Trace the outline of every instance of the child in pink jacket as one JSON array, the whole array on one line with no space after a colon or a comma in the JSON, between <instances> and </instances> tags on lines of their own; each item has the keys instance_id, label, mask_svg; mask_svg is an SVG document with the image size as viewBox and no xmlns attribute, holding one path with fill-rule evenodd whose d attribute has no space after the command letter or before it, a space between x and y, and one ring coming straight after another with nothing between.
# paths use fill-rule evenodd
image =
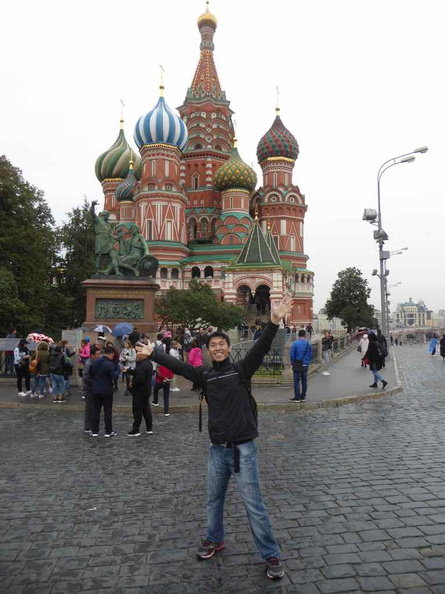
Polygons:
<instances>
[{"instance_id":1,"label":"child in pink jacket","mask_svg":"<svg viewBox=\"0 0 445 594\"><path fill-rule=\"evenodd\" d=\"M202 356L202 350L194 339L191 344L191 349L188 355L188 363L195 367L201 367L203 363ZM193 382L192 391L199 390L198 386Z\"/></svg>"}]
</instances>

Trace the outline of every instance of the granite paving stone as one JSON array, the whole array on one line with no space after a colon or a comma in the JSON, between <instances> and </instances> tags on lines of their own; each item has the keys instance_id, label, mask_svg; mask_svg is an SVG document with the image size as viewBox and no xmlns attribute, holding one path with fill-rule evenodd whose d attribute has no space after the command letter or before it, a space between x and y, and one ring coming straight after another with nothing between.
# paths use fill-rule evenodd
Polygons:
<instances>
[{"instance_id":1,"label":"granite paving stone","mask_svg":"<svg viewBox=\"0 0 445 594\"><path fill-rule=\"evenodd\" d=\"M243 505L233 481L229 484L225 517L226 549L204 563L196 560L195 551L206 529L206 461L209 436L199 433L197 413L172 412L169 418L154 414L154 435L129 440L125 433L131 425L131 416L121 412L114 415L116 439L90 438L82 433L82 412L48 407L1 408L4 398L0 393L0 592L4 594L53 594L103 592L134 594L286 593L309 594L352 593L445 594L445 443L441 438L445 424L443 392L445 365L426 354L423 344L396 350L397 372L404 382L403 392L336 407L298 412L260 411L260 435L257 442L263 496L280 545L287 576L276 584L266 578L263 564L250 532ZM329 381L338 382L369 382L370 377L354 364L348 368L346 356L323 382L329 392ZM287 395L288 388L255 388L261 402ZM336 369L344 375L335 378Z\"/></svg>"}]
</instances>

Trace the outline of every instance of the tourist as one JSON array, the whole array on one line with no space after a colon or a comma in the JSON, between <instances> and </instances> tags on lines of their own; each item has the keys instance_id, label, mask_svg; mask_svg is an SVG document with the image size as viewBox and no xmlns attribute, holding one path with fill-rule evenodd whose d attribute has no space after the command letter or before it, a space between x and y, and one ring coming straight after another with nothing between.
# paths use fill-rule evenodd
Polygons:
<instances>
[{"instance_id":1,"label":"tourist","mask_svg":"<svg viewBox=\"0 0 445 594\"><path fill-rule=\"evenodd\" d=\"M141 335L137 327L134 327L130 334L129 333L128 339L134 347L135 347L138 341L140 340L141 336Z\"/></svg>"},{"instance_id":2,"label":"tourist","mask_svg":"<svg viewBox=\"0 0 445 594\"><path fill-rule=\"evenodd\" d=\"M128 369L135 369L136 365L136 352L134 347L129 339L124 341L124 347L120 355L120 361L123 367L122 370L124 374L126 382L126 390L124 394L127 397L130 393L129 387L131 382L131 374L128 373Z\"/></svg>"},{"instance_id":3,"label":"tourist","mask_svg":"<svg viewBox=\"0 0 445 594\"><path fill-rule=\"evenodd\" d=\"M442 356L444 362L445 360L445 335L444 333L442 337L440 340L440 356Z\"/></svg>"},{"instance_id":4,"label":"tourist","mask_svg":"<svg viewBox=\"0 0 445 594\"><path fill-rule=\"evenodd\" d=\"M361 338L358 345L357 350L359 351L360 355L361 363L361 367L365 368L366 370L367 365L366 358L365 360L365 355L368 349L369 343L368 334L364 333Z\"/></svg>"},{"instance_id":5,"label":"tourist","mask_svg":"<svg viewBox=\"0 0 445 594\"><path fill-rule=\"evenodd\" d=\"M172 339L172 334L170 330L166 330L163 335L162 341L165 346L165 352L168 354L170 351Z\"/></svg>"},{"instance_id":6,"label":"tourist","mask_svg":"<svg viewBox=\"0 0 445 594\"><path fill-rule=\"evenodd\" d=\"M87 338L81 340L80 348L78 355L78 370L79 376L82 380L83 372L85 364L90 357L90 351L91 347L90 342L90 337L85 337ZM81 385L80 391L82 392L83 388Z\"/></svg>"},{"instance_id":7,"label":"tourist","mask_svg":"<svg viewBox=\"0 0 445 594\"><path fill-rule=\"evenodd\" d=\"M116 365L118 365L120 357L120 355L119 351L113 342L109 341L108 340L105 344L104 354L106 352L106 348L112 348L114 352L114 354L112 362ZM113 380L113 387L114 391L118 391L118 382L119 376Z\"/></svg>"},{"instance_id":8,"label":"tourist","mask_svg":"<svg viewBox=\"0 0 445 594\"><path fill-rule=\"evenodd\" d=\"M169 417L169 399L171 384L174 374L171 370L163 366L163 365L157 364L156 375L154 388L153 403L154 406L159 406L158 399L158 394L160 389L162 388L163 394L164 416Z\"/></svg>"},{"instance_id":9,"label":"tourist","mask_svg":"<svg viewBox=\"0 0 445 594\"><path fill-rule=\"evenodd\" d=\"M101 349L94 344L90 349L90 357L85 361L82 378L84 405L84 432L91 435L92 429L91 421L92 413L92 379L89 374L90 368L92 363L101 356Z\"/></svg>"},{"instance_id":10,"label":"tourist","mask_svg":"<svg viewBox=\"0 0 445 594\"><path fill-rule=\"evenodd\" d=\"M253 340L256 341L260 338L262 333L262 329L260 325L257 325L253 334Z\"/></svg>"},{"instance_id":11,"label":"tourist","mask_svg":"<svg viewBox=\"0 0 445 594\"><path fill-rule=\"evenodd\" d=\"M118 362L115 361L115 350L111 342L105 347L103 355L98 359L93 361L89 369L89 375L92 379L91 383L92 401L92 408L91 423L92 437L97 437L99 433L99 426L101 409L104 409L105 438L109 438L118 434L113 431L112 424L113 389L120 374L120 368Z\"/></svg>"},{"instance_id":12,"label":"tourist","mask_svg":"<svg viewBox=\"0 0 445 594\"><path fill-rule=\"evenodd\" d=\"M332 341L330 333L327 331L325 331L322 340L322 356L324 364L324 369L321 375L329 376L330 372L327 371L327 367L331 360L331 353Z\"/></svg>"},{"instance_id":13,"label":"tourist","mask_svg":"<svg viewBox=\"0 0 445 594\"><path fill-rule=\"evenodd\" d=\"M247 511L250 526L261 555L266 561L267 576L275 580L284 576L284 570L280 560L280 548L273 535L267 512L260 493L257 452L254 440L258 436L256 412L250 390L250 380L270 349L281 319L286 317L291 311L292 301L286 298L271 311L271 319L260 338L240 362L232 363L229 356L231 350L229 337L221 331L214 332L209 338L207 346L212 365L197 368L166 355L154 353L152 346L136 347L138 351L152 356L155 361L199 385L205 393L208 406L208 427L211 442L208 467L208 500L207 504L208 520L207 536L198 549L197 556L206 560L225 547L223 520L224 505L228 483L231 475L235 475L238 489Z\"/></svg>"},{"instance_id":14,"label":"tourist","mask_svg":"<svg viewBox=\"0 0 445 594\"><path fill-rule=\"evenodd\" d=\"M382 387L384 390L388 383L380 374L379 372L383 365L384 359L384 351L382 351L382 346L377 340L377 336L373 333L369 333L369 343L367 351L365 355L365 359L369 361L370 368L373 374L374 378L374 382L368 387L374 388L378 388L378 381L382 381Z\"/></svg>"},{"instance_id":15,"label":"tourist","mask_svg":"<svg viewBox=\"0 0 445 594\"><path fill-rule=\"evenodd\" d=\"M194 339L191 344L191 349L189 355L188 361L192 366L197 367L201 367L203 364L202 354L202 350L198 343L198 339ZM199 385L195 382L194 382L191 389L193 391L199 391Z\"/></svg>"},{"instance_id":16,"label":"tourist","mask_svg":"<svg viewBox=\"0 0 445 594\"><path fill-rule=\"evenodd\" d=\"M14 351L5 351L5 375L14 375L15 371L14 362ZM15 328L11 328L9 332L6 337L8 339L16 339L16 332L17 332Z\"/></svg>"},{"instance_id":17,"label":"tourist","mask_svg":"<svg viewBox=\"0 0 445 594\"><path fill-rule=\"evenodd\" d=\"M312 346L310 342L306 340L306 332L303 328L298 331L298 339L292 343L290 350L290 359L293 371L294 381L294 397L288 400L292 402L305 402L307 393L307 384L308 370L312 355Z\"/></svg>"},{"instance_id":18,"label":"tourist","mask_svg":"<svg viewBox=\"0 0 445 594\"><path fill-rule=\"evenodd\" d=\"M200 327L197 336L195 337L195 341L198 347L202 350L206 345L207 339L208 337L203 327Z\"/></svg>"},{"instance_id":19,"label":"tourist","mask_svg":"<svg viewBox=\"0 0 445 594\"><path fill-rule=\"evenodd\" d=\"M191 349L191 344L193 340L190 330L186 328L183 334L180 339L180 342L182 346L183 359L186 363L188 360L189 353Z\"/></svg>"},{"instance_id":20,"label":"tourist","mask_svg":"<svg viewBox=\"0 0 445 594\"><path fill-rule=\"evenodd\" d=\"M36 397L43 398L45 386L50 373L50 358L49 345L45 340L38 343L36 350L35 358L38 362L37 364L36 381L31 394L31 398Z\"/></svg>"},{"instance_id":21,"label":"tourist","mask_svg":"<svg viewBox=\"0 0 445 594\"><path fill-rule=\"evenodd\" d=\"M64 394L66 383L64 376L66 364L66 357L62 350L62 346L59 344L51 351L49 364L52 386L53 403L61 403L65 402Z\"/></svg>"},{"instance_id":22,"label":"tourist","mask_svg":"<svg viewBox=\"0 0 445 594\"><path fill-rule=\"evenodd\" d=\"M146 434L153 434L153 422L149 399L151 392L151 382L153 374L153 366L148 356L138 352L135 367L123 367L123 371L126 373L126 377L130 379L129 389L132 395L133 428L126 435L130 437L136 437L140 436L140 427L143 417L146 425Z\"/></svg>"},{"instance_id":23,"label":"tourist","mask_svg":"<svg viewBox=\"0 0 445 594\"><path fill-rule=\"evenodd\" d=\"M311 341L311 337L313 333L313 328L311 324L309 323L306 327L306 331L308 338L306 338L310 341Z\"/></svg>"},{"instance_id":24,"label":"tourist","mask_svg":"<svg viewBox=\"0 0 445 594\"><path fill-rule=\"evenodd\" d=\"M171 343L170 351L169 354L173 357L179 360L181 359L179 351L180 344L176 341L174 339ZM180 391L180 387L179 389L176 384L177 378L175 374L174 376L171 385L170 391L175 392Z\"/></svg>"},{"instance_id":25,"label":"tourist","mask_svg":"<svg viewBox=\"0 0 445 594\"><path fill-rule=\"evenodd\" d=\"M30 353L27 346L28 342L25 338L21 338L17 346L14 350L14 366L17 378L17 382L18 396L22 397L31 396L29 367ZM25 380L25 387L26 391L22 391L23 385L23 380Z\"/></svg>"},{"instance_id":26,"label":"tourist","mask_svg":"<svg viewBox=\"0 0 445 594\"><path fill-rule=\"evenodd\" d=\"M75 349L68 347L68 340L61 340L58 344L62 347L62 351L66 357L64 373L65 385L64 391L66 396L71 396L71 378L73 374L73 367L72 358L75 354Z\"/></svg>"},{"instance_id":27,"label":"tourist","mask_svg":"<svg viewBox=\"0 0 445 594\"><path fill-rule=\"evenodd\" d=\"M435 356L436 352L436 349L439 341L438 340L438 336L437 338L436 334L433 334L429 344L429 354L433 356Z\"/></svg>"}]
</instances>

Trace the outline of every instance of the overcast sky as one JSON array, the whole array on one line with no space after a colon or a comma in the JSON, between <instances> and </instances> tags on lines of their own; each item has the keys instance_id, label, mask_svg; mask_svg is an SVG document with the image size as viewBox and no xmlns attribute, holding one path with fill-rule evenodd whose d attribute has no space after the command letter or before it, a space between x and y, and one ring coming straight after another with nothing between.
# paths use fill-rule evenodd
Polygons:
<instances>
[{"instance_id":1,"label":"overcast sky","mask_svg":"<svg viewBox=\"0 0 445 594\"><path fill-rule=\"evenodd\" d=\"M265 4L254 0L211 0L210 8L219 21L215 37L215 59L220 80L235 113L239 153L261 175L256 159L256 144L274 120L277 84L282 120L299 141L300 153L294 171L294 182L306 196L305 251L309 256L308 267L315 272L315 313L323 306L339 271L352 265L360 268L371 284L371 302L379 308L378 279L370 274L378 265L378 248L372 238L373 227L361 220L364 208L377 208L376 172L384 161L427 144L430 152L419 156L414 163L395 166L383 175L381 187L383 226L390 238L386 249L410 248L389 261L389 284L403 282L391 290L391 310L397 301L423 299L430 309L445 308L444 241L445 206L443 172L445 160L445 96L443 80L445 48L443 0L336 0L283 0ZM182 103L198 62L200 37L195 21L205 8L204 0L174 0L158 2L135 0L130 4L109 0L79 0L75 3L24 0L2 6L0 124L0 152L23 171L24 177L43 191L58 222L84 198L102 200L102 189L94 174L95 159L113 143L119 131L120 99L125 101L125 136L134 147L133 128L138 117L153 107L158 97L159 63L165 68L165 99L172 109Z\"/></svg>"}]
</instances>

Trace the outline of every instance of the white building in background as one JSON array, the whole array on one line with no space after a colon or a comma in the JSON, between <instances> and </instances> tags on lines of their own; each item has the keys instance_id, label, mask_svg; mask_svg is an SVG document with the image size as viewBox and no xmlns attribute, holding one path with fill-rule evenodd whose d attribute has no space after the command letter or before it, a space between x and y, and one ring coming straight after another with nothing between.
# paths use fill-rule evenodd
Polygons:
<instances>
[{"instance_id":1,"label":"white building in background","mask_svg":"<svg viewBox=\"0 0 445 594\"><path fill-rule=\"evenodd\" d=\"M315 333L321 333L325 330L330 330L334 333L346 332L346 327L342 325L341 320L338 318L328 319L325 309L322 308L317 315L314 316L313 325Z\"/></svg>"}]
</instances>

